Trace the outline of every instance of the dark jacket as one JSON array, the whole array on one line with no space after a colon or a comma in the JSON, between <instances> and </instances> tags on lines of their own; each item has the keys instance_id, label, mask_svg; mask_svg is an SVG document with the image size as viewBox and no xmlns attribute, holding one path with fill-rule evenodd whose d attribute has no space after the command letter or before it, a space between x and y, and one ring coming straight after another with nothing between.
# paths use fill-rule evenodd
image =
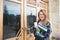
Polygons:
<instances>
[{"instance_id":1,"label":"dark jacket","mask_svg":"<svg viewBox=\"0 0 60 40\"><path fill-rule=\"evenodd\" d=\"M47 32L42 32L42 34L46 37L43 38L39 36L35 35L36 29L34 29L34 32L35 40L48 40L49 37L51 32L52 32L51 27L49 22L47 22L45 26L46 26L47 30Z\"/></svg>"}]
</instances>

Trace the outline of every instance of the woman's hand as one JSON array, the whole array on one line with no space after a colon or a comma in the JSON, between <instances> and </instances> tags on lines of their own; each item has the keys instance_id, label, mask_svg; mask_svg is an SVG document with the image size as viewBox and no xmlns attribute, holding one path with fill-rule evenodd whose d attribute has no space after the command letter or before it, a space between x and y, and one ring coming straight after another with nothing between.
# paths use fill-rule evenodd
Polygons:
<instances>
[{"instance_id":1,"label":"woman's hand","mask_svg":"<svg viewBox=\"0 0 60 40\"><path fill-rule=\"evenodd\" d=\"M34 26L35 29L39 31L39 30L38 26Z\"/></svg>"},{"instance_id":2,"label":"woman's hand","mask_svg":"<svg viewBox=\"0 0 60 40\"><path fill-rule=\"evenodd\" d=\"M34 28L39 31L39 29L37 25L37 22L34 22Z\"/></svg>"}]
</instances>

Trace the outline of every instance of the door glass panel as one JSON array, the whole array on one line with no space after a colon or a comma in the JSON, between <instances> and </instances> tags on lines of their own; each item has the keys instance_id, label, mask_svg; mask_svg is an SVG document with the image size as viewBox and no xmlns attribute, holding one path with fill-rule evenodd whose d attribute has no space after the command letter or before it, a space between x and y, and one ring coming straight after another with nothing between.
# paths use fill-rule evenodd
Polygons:
<instances>
[{"instance_id":1,"label":"door glass panel","mask_svg":"<svg viewBox=\"0 0 60 40\"><path fill-rule=\"evenodd\" d=\"M36 20L36 8L28 6L26 7L27 11L26 9L27 17L27 28L28 26L27 34L29 34L33 33L33 27L34 23Z\"/></svg>"},{"instance_id":2,"label":"door glass panel","mask_svg":"<svg viewBox=\"0 0 60 40\"><path fill-rule=\"evenodd\" d=\"M21 8L21 5L14 2L11 2L4 0L4 6L3 19L3 39L7 39L10 38L15 37L18 31L21 27L21 20L20 22L21 18L21 14L20 10L21 12L20 6Z\"/></svg>"},{"instance_id":3,"label":"door glass panel","mask_svg":"<svg viewBox=\"0 0 60 40\"><path fill-rule=\"evenodd\" d=\"M27 4L35 5L36 7L36 1L38 0L27 0Z\"/></svg>"}]
</instances>

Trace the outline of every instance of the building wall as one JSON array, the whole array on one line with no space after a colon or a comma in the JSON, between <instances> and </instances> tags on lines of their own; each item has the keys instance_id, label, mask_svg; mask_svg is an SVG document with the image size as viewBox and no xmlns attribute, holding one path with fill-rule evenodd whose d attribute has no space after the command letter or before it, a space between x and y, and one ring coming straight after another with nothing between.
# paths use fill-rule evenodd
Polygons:
<instances>
[{"instance_id":1,"label":"building wall","mask_svg":"<svg viewBox=\"0 0 60 40\"><path fill-rule=\"evenodd\" d=\"M60 5L59 6L59 28L60 26ZM60 3L60 1L60 0L59 1L59 5ZM59 31L60 31L60 30L59 29ZM60 34L60 33L59 32L59 34Z\"/></svg>"},{"instance_id":2,"label":"building wall","mask_svg":"<svg viewBox=\"0 0 60 40\"><path fill-rule=\"evenodd\" d=\"M49 0L49 18L51 23L52 31L52 35L51 36L58 38L60 38L60 32L59 19L59 0Z\"/></svg>"}]
</instances>

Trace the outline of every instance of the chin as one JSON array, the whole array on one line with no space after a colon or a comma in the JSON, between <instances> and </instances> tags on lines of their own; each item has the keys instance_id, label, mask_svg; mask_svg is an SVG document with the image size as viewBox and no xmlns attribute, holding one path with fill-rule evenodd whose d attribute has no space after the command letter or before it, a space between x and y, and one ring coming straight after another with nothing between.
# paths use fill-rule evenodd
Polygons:
<instances>
[{"instance_id":1,"label":"chin","mask_svg":"<svg viewBox=\"0 0 60 40\"><path fill-rule=\"evenodd\" d=\"M44 19L41 19L42 22Z\"/></svg>"}]
</instances>

